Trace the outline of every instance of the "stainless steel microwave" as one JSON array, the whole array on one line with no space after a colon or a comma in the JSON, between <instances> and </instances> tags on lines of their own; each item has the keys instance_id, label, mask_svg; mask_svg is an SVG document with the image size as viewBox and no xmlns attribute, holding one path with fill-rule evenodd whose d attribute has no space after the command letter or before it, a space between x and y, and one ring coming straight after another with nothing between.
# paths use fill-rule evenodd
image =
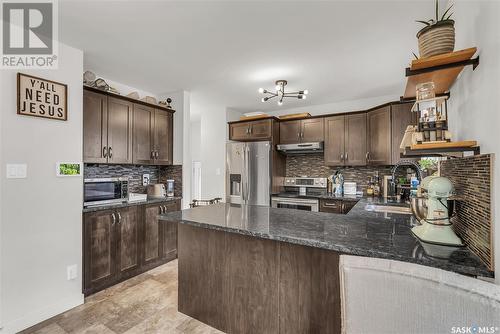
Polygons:
<instances>
[{"instance_id":1,"label":"stainless steel microwave","mask_svg":"<svg viewBox=\"0 0 500 334\"><path fill-rule=\"evenodd\" d=\"M94 206L99 205L114 204L126 202L128 199L128 178L122 177L118 177L114 178L100 178L84 179L84 207Z\"/></svg>"}]
</instances>

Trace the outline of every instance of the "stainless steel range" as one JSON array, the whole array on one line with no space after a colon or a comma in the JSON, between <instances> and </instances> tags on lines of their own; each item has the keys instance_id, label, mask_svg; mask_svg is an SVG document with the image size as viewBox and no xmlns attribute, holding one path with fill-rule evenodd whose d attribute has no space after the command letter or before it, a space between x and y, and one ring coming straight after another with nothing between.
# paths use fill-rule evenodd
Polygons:
<instances>
[{"instance_id":1,"label":"stainless steel range","mask_svg":"<svg viewBox=\"0 0 500 334\"><path fill-rule=\"evenodd\" d=\"M271 206L278 208L287 208L319 212L319 199L314 197L326 192L327 184L327 178L296 177L292 178L286 177L284 183L286 192L273 196L271 200Z\"/></svg>"}]
</instances>

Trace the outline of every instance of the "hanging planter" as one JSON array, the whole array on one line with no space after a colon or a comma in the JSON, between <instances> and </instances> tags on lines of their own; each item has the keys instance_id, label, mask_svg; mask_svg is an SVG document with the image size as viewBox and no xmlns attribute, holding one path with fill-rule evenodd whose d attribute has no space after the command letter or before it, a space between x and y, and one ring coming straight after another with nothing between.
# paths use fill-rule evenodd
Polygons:
<instances>
[{"instance_id":1,"label":"hanging planter","mask_svg":"<svg viewBox=\"0 0 500 334\"><path fill-rule=\"evenodd\" d=\"M447 9L440 18L439 16L438 1L436 0L436 18L425 21L416 21L418 22L427 25L417 33L420 58L424 58L446 53L453 52L455 44L455 30L454 25L455 21L450 18L453 13L448 14L452 6Z\"/></svg>"}]
</instances>

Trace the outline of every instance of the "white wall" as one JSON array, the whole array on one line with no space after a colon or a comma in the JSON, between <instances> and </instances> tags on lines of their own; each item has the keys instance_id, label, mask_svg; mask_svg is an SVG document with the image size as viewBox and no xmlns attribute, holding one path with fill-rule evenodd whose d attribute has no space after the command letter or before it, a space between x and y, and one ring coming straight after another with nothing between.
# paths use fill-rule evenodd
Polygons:
<instances>
[{"instance_id":1,"label":"white wall","mask_svg":"<svg viewBox=\"0 0 500 334\"><path fill-rule=\"evenodd\" d=\"M500 157L500 104L499 100L500 86L500 24L498 18L500 14L500 3L495 1L455 1L454 10L454 18L456 22L456 50L477 46L480 57L480 63L474 72L469 65L464 71L452 88L449 106L449 121L451 130L456 140L475 140L479 141L482 153L493 153L497 156L494 166L493 205L493 227L499 222L498 218L500 211L500 165L499 161ZM498 273L500 269L500 227L495 227L494 232L495 265L497 274L496 282L500 285L500 277Z\"/></svg>"},{"instance_id":2,"label":"white wall","mask_svg":"<svg viewBox=\"0 0 500 334\"><path fill-rule=\"evenodd\" d=\"M199 121L191 121L191 150L192 160L195 161L201 161L201 120L197 120Z\"/></svg>"},{"instance_id":3,"label":"white wall","mask_svg":"<svg viewBox=\"0 0 500 334\"><path fill-rule=\"evenodd\" d=\"M59 48L59 68L55 70L20 71L24 73L68 84L68 118L67 122L16 115L16 71L1 70L0 127L0 163L1 224L0 228L1 262L1 316L3 328L0 333L14 333L75 306L83 303L82 286L82 177L57 178L55 174L55 162L72 161L82 161L82 88L83 52L60 43ZM26 179L5 179L5 163L27 163L28 174ZM69 281L66 277L66 267L73 264L78 265L78 279Z\"/></svg>"}]
</instances>

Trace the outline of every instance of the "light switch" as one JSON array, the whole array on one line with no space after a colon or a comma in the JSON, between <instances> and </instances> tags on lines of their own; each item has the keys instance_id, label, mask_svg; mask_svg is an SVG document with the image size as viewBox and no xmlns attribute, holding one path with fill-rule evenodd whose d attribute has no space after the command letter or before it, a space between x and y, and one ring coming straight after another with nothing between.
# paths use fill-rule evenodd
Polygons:
<instances>
[{"instance_id":1,"label":"light switch","mask_svg":"<svg viewBox=\"0 0 500 334\"><path fill-rule=\"evenodd\" d=\"M75 264L73 265L67 266L67 280L73 280L77 278L77 265Z\"/></svg>"},{"instance_id":2,"label":"light switch","mask_svg":"<svg viewBox=\"0 0 500 334\"><path fill-rule=\"evenodd\" d=\"M220 168L216 168L216 172L215 170L216 175L221 175L221 169Z\"/></svg>"},{"instance_id":3,"label":"light switch","mask_svg":"<svg viewBox=\"0 0 500 334\"><path fill-rule=\"evenodd\" d=\"M21 178L26 178L27 176L27 164L7 164L6 167L6 178L12 179Z\"/></svg>"}]
</instances>

